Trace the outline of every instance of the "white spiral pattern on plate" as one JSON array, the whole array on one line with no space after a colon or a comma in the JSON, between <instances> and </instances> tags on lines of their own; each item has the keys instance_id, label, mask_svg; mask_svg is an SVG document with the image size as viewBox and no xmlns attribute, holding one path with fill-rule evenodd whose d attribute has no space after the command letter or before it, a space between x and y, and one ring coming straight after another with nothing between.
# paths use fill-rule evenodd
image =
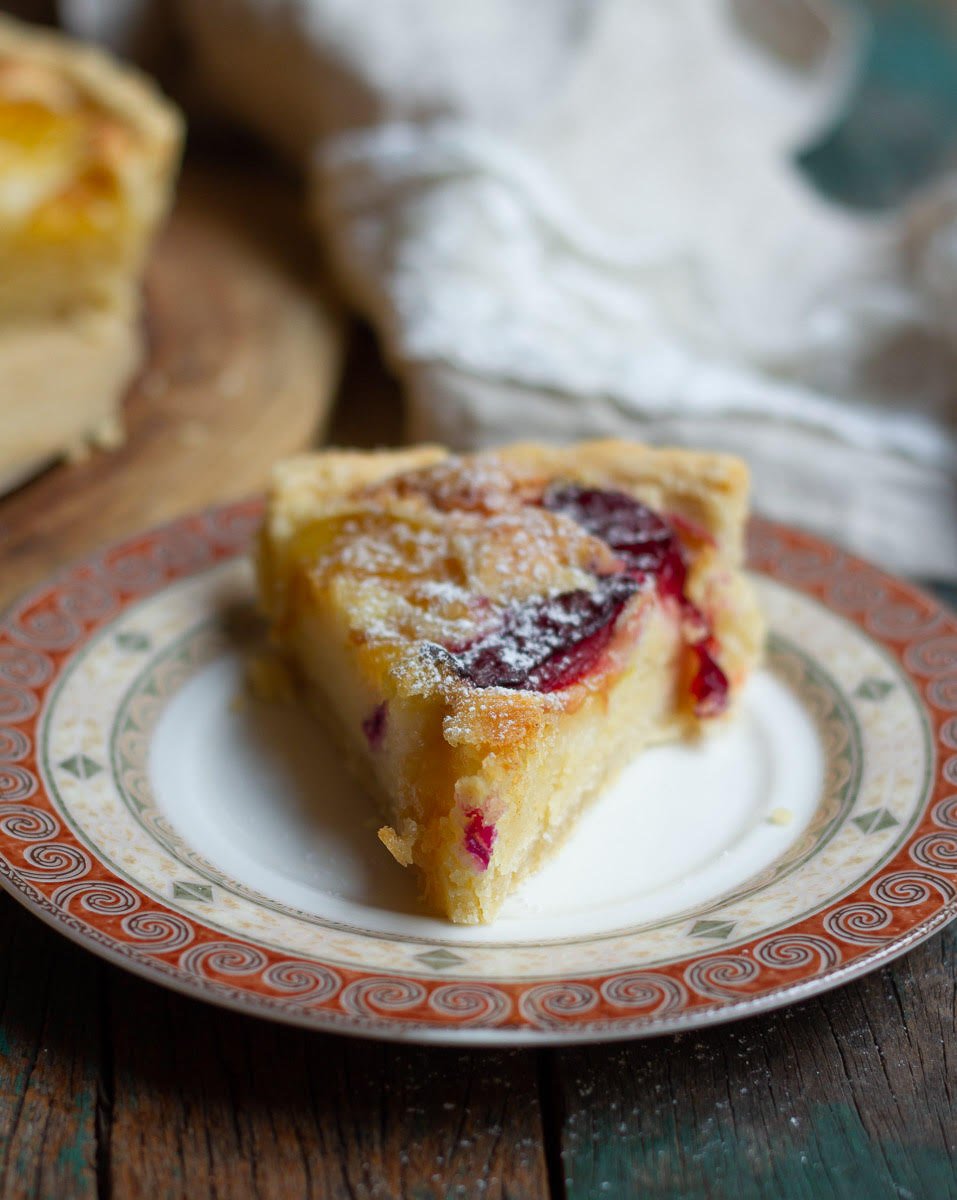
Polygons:
<instances>
[{"instance_id":1,"label":"white spiral pattern on plate","mask_svg":"<svg viewBox=\"0 0 957 1200\"><path fill-rule=\"evenodd\" d=\"M937 677L946 675L957 670L957 636L946 636L928 639L909 646L904 655L904 666L914 673L927 677Z\"/></svg>"},{"instance_id":2,"label":"white spiral pattern on plate","mask_svg":"<svg viewBox=\"0 0 957 1200\"><path fill-rule=\"evenodd\" d=\"M303 1005L322 1001L336 994L343 984L339 975L329 968L313 962L294 960L288 960L272 964L263 974L263 981L272 988L282 993L290 1000Z\"/></svg>"},{"instance_id":3,"label":"white spiral pattern on plate","mask_svg":"<svg viewBox=\"0 0 957 1200\"><path fill-rule=\"evenodd\" d=\"M345 1011L358 1016L374 1016L398 1012L420 1006L427 998L427 989L415 980L394 976L372 976L352 982L341 992L340 1005Z\"/></svg>"},{"instance_id":4,"label":"white spiral pattern on plate","mask_svg":"<svg viewBox=\"0 0 957 1200\"><path fill-rule=\"evenodd\" d=\"M164 574L161 566L156 560L155 553L145 553L135 549L130 552L103 562L103 568L107 575L112 586L122 592L136 594L155 590L163 582Z\"/></svg>"},{"instance_id":5,"label":"white spiral pattern on plate","mask_svg":"<svg viewBox=\"0 0 957 1200\"><path fill-rule=\"evenodd\" d=\"M36 695L25 687L13 684L0 684L0 721L7 723L21 722L32 718L38 710L39 704Z\"/></svg>"},{"instance_id":6,"label":"white spiral pattern on plate","mask_svg":"<svg viewBox=\"0 0 957 1200\"><path fill-rule=\"evenodd\" d=\"M57 600L62 611L83 622L99 621L110 614L116 606L116 596L102 581L91 578L75 578L58 590Z\"/></svg>"},{"instance_id":7,"label":"white spiral pattern on plate","mask_svg":"<svg viewBox=\"0 0 957 1200\"><path fill-rule=\"evenodd\" d=\"M842 956L839 948L833 941L815 935L801 933L772 936L757 943L753 948L754 959L761 964L783 970L805 969L814 965L818 974L840 964Z\"/></svg>"},{"instance_id":8,"label":"white spiral pattern on plate","mask_svg":"<svg viewBox=\"0 0 957 1200\"><path fill-rule=\"evenodd\" d=\"M476 1027L499 1025L508 1017L512 1008L511 1000L502 990L492 985L475 982L463 982L441 985L434 989L429 997L429 1007L437 1013L453 1017L456 1023Z\"/></svg>"},{"instance_id":9,"label":"white spiral pattern on plate","mask_svg":"<svg viewBox=\"0 0 957 1200\"><path fill-rule=\"evenodd\" d=\"M928 834L918 840L910 849L910 857L919 864L947 872L957 871L957 833L942 832Z\"/></svg>"},{"instance_id":10,"label":"white spiral pattern on plate","mask_svg":"<svg viewBox=\"0 0 957 1200\"><path fill-rule=\"evenodd\" d=\"M881 878L870 889L871 895L878 901L892 907L908 907L925 903L933 898L935 891L946 901L953 899L957 893L953 885L948 881L933 873L924 871L902 871Z\"/></svg>"},{"instance_id":11,"label":"white spiral pattern on plate","mask_svg":"<svg viewBox=\"0 0 957 1200\"><path fill-rule=\"evenodd\" d=\"M688 998L687 990L681 982L668 976L649 971L637 971L613 977L603 982L600 989L603 999L617 1007L632 1010L639 1010L649 1015L679 1011L686 1005Z\"/></svg>"},{"instance_id":12,"label":"white spiral pattern on plate","mask_svg":"<svg viewBox=\"0 0 957 1200\"><path fill-rule=\"evenodd\" d=\"M78 878L89 873L92 868L92 861L85 851L67 844L54 842L30 847L23 853L23 860L31 865L20 869L19 874L30 880L49 882L65 881Z\"/></svg>"},{"instance_id":13,"label":"white spiral pattern on plate","mask_svg":"<svg viewBox=\"0 0 957 1200\"><path fill-rule=\"evenodd\" d=\"M191 925L175 915L154 911L140 911L124 918L121 924L125 934L136 941L138 948L151 953L163 953L186 946L193 940L195 933Z\"/></svg>"},{"instance_id":14,"label":"white spiral pattern on plate","mask_svg":"<svg viewBox=\"0 0 957 1200\"><path fill-rule=\"evenodd\" d=\"M933 809L933 819L939 825L957 829L957 795L951 795L940 800Z\"/></svg>"},{"instance_id":15,"label":"white spiral pattern on plate","mask_svg":"<svg viewBox=\"0 0 957 1200\"><path fill-rule=\"evenodd\" d=\"M930 635L941 626L942 619L939 611L928 611L915 603L905 600L898 603L889 601L876 610L867 614L866 625L869 631L881 638L889 638L897 640Z\"/></svg>"},{"instance_id":16,"label":"white spiral pattern on plate","mask_svg":"<svg viewBox=\"0 0 957 1200\"><path fill-rule=\"evenodd\" d=\"M828 600L832 606L845 613L871 610L886 603L887 594L886 587L875 581L869 572L863 577L849 574L838 577L828 588Z\"/></svg>"},{"instance_id":17,"label":"white spiral pattern on plate","mask_svg":"<svg viewBox=\"0 0 957 1200\"><path fill-rule=\"evenodd\" d=\"M180 967L191 974L209 978L211 971L222 975L237 976L253 974L263 969L268 961L265 955L254 947L245 944L226 942L210 942L187 949L178 960Z\"/></svg>"},{"instance_id":18,"label":"white spiral pattern on plate","mask_svg":"<svg viewBox=\"0 0 957 1200\"><path fill-rule=\"evenodd\" d=\"M140 907L140 900L136 893L124 885L116 882L96 880L82 880L59 887L51 897L53 903L68 912L74 902L78 900L80 908L88 912L103 915L117 915L134 911Z\"/></svg>"},{"instance_id":19,"label":"white spiral pattern on plate","mask_svg":"<svg viewBox=\"0 0 957 1200\"><path fill-rule=\"evenodd\" d=\"M946 711L957 711L957 676L951 675L930 682L925 689L926 697L932 705Z\"/></svg>"},{"instance_id":20,"label":"white spiral pattern on plate","mask_svg":"<svg viewBox=\"0 0 957 1200\"><path fill-rule=\"evenodd\" d=\"M0 804L4 805L23 801L34 795L38 789L38 780L34 773L23 767L15 764L5 765L0 764Z\"/></svg>"},{"instance_id":21,"label":"white spiral pattern on plate","mask_svg":"<svg viewBox=\"0 0 957 1200\"><path fill-rule=\"evenodd\" d=\"M747 987L758 975L758 967L749 957L728 954L712 956L691 964L684 972L685 981L691 989L702 995L717 999L738 998Z\"/></svg>"},{"instance_id":22,"label":"white spiral pattern on plate","mask_svg":"<svg viewBox=\"0 0 957 1200\"><path fill-rule=\"evenodd\" d=\"M836 564L840 563L843 556L835 556L831 548L803 545L799 547L788 545L773 535L757 546L759 558L773 561L775 577L783 581L806 585L828 581L833 578Z\"/></svg>"},{"instance_id":23,"label":"white spiral pattern on plate","mask_svg":"<svg viewBox=\"0 0 957 1200\"><path fill-rule=\"evenodd\" d=\"M599 1001L599 992L589 984L577 981L558 981L536 985L524 993L520 1000L520 1012L530 1021L538 1025L552 1025L570 1017L577 1017L594 1009Z\"/></svg>"},{"instance_id":24,"label":"white spiral pattern on plate","mask_svg":"<svg viewBox=\"0 0 957 1200\"><path fill-rule=\"evenodd\" d=\"M226 548L245 547L261 524L261 514L254 508L247 509L225 509L215 510L204 515L204 527L212 536L216 543Z\"/></svg>"},{"instance_id":25,"label":"white spiral pattern on plate","mask_svg":"<svg viewBox=\"0 0 957 1200\"><path fill-rule=\"evenodd\" d=\"M0 811L0 832L18 841L38 841L57 836L60 831L60 824L53 816L41 809L26 805L13 805L9 807L5 805ZM0 784L3 772L0 767Z\"/></svg>"},{"instance_id":26,"label":"white spiral pattern on plate","mask_svg":"<svg viewBox=\"0 0 957 1200\"><path fill-rule=\"evenodd\" d=\"M167 530L157 546L157 556L166 569L176 574L190 574L203 568L212 560L212 553L208 542L195 530L182 526L174 526Z\"/></svg>"},{"instance_id":27,"label":"white spiral pattern on plate","mask_svg":"<svg viewBox=\"0 0 957 1200\"><path fill-rule=\"evenodd\" d=\"M58 651L69 650L82 636L82 623L58 606L57 608L41 607L20 613L13 622L13 631L18 641L29 647L41 650Z\"/></svg>"},{"instance_id":28,"label":"white spiral pattern on plate","mask_svg":"<svg viewBox=\"0 0 957 1200\"><path fill-rule=\"evenodd\" d=\"M16 646L6 645L0 647L0 682L31 688L40 687L46 684L53 675L54 667L53 662L47 655L34 650Z\"/></svg>"},{"instance_id":29,"label":"white spiral pattern on plate","mask_svg":"<svg viewBox=\"0 0 957 1200\"><path fill-rule=\"evenodd\" d=\"M8 764L18 762L27 757L32 747L31 739L19 729L8 727L0 727L0 764Z\"/></svg>"},{"instance_id":30,"label":"white spiral pattern on plate","mask_svg":"<svg viewBox=\"0 0 957 1200\"><path fill-rule=\"evenodd\" d=\"M878 945L884 943L889 935L881 933L891 922L891 912L884 905L865 902L854 902L840 907L827 915L824 926L833 934L842 940L856 945Z\"/></svg>"}]
</instances>

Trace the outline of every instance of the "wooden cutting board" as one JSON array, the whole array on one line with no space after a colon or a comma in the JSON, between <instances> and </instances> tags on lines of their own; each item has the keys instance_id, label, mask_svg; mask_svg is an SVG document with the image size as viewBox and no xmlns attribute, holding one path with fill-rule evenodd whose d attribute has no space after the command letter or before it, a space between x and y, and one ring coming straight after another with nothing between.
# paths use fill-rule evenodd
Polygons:
<instances>
[{"instance_id":1,"label":"wooden cutting board","mask_svg":"<svg viewBox=\"0 0 957 1200\"><path fill-rule=\"evenodd\" d=\"M0 606L55 568L107 541L205 505L261 490L273 461L312 444L325 430L342 360L343 319L322 277L296 188L261 171L192 166L184 172L175 209L155 249L146 277L144 312L148 344L147 358L125 401L126 444L112 451L95 451L84 461L57 465L0 502Z\"/></svg>"}]
</instances>

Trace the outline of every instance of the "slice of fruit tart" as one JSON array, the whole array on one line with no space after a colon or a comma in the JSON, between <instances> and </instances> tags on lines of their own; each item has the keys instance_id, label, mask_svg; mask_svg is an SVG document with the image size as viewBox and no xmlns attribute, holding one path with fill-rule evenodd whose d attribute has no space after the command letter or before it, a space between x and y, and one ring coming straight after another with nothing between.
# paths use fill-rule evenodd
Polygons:
<instances>
[{"instance_id":1,"label":"slice of fruit tart","mask_svg":"<svg viewBox=\"0 0 957 1200\"><path fill-rule=\"evenodd\" d=\"M461 924L492 920L509 893L556 849L584 810L638 751L649 744L697 735L726 715L763 645L763 624L741 565L748 486L747 468L733 457L600 440L562 449L526 443L461 457L434 446L374 453L332 451L293 459L276 467L257 555L261 598L276 640L317 712L330 725L386 816L378 838L400 864L418 867L429 906Z\"/></svg>"}]
</instances>

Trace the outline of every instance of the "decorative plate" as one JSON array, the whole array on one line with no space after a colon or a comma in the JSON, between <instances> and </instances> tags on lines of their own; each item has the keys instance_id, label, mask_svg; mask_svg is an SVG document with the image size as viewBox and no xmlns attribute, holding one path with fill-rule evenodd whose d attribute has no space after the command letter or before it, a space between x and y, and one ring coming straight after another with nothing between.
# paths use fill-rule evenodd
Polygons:
<instances>
[{"instance_id":1,"label":"decorative plate","mask_svg":"<svg viewBox=\"0 0 957 1200\"><path fill-rule=\"evenodd\" d=\"M293 709L259 704L243 688L243 661L259 636L245 551L261 510L255 501L196 515L107 549L28 595L0 623L0 882L38 916L105 958L158 982L232 1008L314 1028L397 1039L483 1043L554 1042L641 1036L731 1020L801 999L871 970L928 937L957 913L957 620L916 590L806 534L756 520L751 561L770 627L766 666L750 684L735 723L699 747L663 747L641 757L588 815L559 855L519 891L492 927L457 928L419 911L412 879L383 852L374 835L375 816L310 721Z\"/></svg>"}]
</instances>

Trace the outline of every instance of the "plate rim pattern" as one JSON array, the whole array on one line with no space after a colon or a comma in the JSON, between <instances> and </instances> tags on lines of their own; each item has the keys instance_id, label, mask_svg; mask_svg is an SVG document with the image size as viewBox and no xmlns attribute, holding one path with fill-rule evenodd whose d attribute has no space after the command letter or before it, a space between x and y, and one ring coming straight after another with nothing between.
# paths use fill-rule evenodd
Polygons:
<instances>
[{"instance_id":1,"label":"plate rim pattern","mask_svg":"<svg viewBox=\"0 0 957 1200\"><path fill-rule=\"evenodd\" d=\"M474 980L444 969L433 977L348 968L304 956L290 957L264 944L204 925L202 918L165 905L110 870L63 822L44 786L36 738L51 692L69 660L97 631L129 607L218 562L243 553L263 511L260 498L210 508L124 540L64 569L17 601L0 620L0 885L48 924L117 965L182 992L234 1009L327 1031L401 1040L487 1044L608 1040L678 1031L754 1015L820 993L892 961L957 916L957 617L919 589L811 534L755 517L751 527L749 567L842 615L891 656L920 699L932 735L933 781L925 807L899 850L849 894L769 936L696 954L675 963L571 978Z\"/></svg>"}]
</instances>

